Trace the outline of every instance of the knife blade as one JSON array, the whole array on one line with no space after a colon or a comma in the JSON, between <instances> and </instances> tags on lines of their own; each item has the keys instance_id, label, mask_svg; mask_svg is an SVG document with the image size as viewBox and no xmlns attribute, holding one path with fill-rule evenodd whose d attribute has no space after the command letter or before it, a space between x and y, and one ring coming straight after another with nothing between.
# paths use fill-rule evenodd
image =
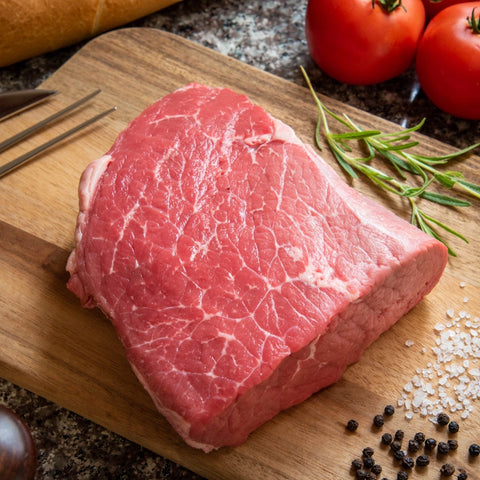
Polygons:
<instances>
[{"instance_id":1,"label":"knife blade","mask_svg":"<svg viewBox=\"0 0 480 480\"><path fill-rule=\"evenodd\" d=\"M22 111L35 105L58 92L54 90L36 89L25 89L27 90L22 90L0 93L0 120L3 120Z\"/></svg>"}]
</instances>

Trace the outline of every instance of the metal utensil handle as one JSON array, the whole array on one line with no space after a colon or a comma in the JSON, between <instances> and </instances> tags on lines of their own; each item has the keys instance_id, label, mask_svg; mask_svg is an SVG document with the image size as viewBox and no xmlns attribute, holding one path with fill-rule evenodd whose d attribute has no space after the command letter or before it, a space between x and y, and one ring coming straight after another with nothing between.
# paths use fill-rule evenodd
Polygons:
<instances>
[{"instance_id":1,"label":"metal utensil handle","mask_svg":"<svg viewBox=\"0 0 480 480\"><path fill-rule=\"evenodd\" d=\"M63 133L13 160L0 167L0 178L32 159L35 156L61 141L102 118L116 110L116 106L91 118Z\"/></svg>"},{"instance_id":2,"label":"metal utensil handle","mask_svg":"<svg viewBox=\"0 0 480 480\"><path fill-rule=\"evenodd\" d=\"M0 143L0 153L2 152L41 129L50 123L59 118L74 110L101 92L100 88L70 105L26 129L11 137L1 142Z\"/></svg>"}]
</instances>

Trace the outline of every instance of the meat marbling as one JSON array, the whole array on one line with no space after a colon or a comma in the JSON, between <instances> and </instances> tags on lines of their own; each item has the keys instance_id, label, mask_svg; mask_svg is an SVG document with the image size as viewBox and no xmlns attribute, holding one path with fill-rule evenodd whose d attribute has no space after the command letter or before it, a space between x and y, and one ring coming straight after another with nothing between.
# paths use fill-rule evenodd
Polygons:
<instances>
[{"instance_id":1,"label":"meat marbling","mask_svg":"<svg viewBox=\"0 0 480 480\"><path fill-rule=\"evenodd\" d=\"M227 89L190 84L153 103L121 133L108 153L88 166L79 185L80 206L75 237L76 245L66 266L71 275L68 285L86 307L98 307L110 318L124 346L129 363L158 408L187 443L204 451L244 442L248 434L282 410L300 402L339 379L348 365L358 360L365 348L422 299L438 282L447 261L446 247L347 185L309 146L302 143L291 129L245 97Z\"/></svg>"}]
</instances>

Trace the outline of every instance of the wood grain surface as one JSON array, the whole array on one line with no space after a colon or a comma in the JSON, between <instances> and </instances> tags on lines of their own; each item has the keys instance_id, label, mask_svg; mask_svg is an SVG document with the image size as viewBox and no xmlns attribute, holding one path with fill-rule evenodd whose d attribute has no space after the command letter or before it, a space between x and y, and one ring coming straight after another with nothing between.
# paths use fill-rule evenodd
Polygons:
<instances>
[{"instance_id":1,"label":"wood grain surface","mask_svg":"<svg viewBox=\"0 0 480 480\"><path fill-rule=\"evenodd\" d=\"M348 369L341 381L298 406L285 411L253 433L244 445L205 454L186 446L157 411L129 367L112 326L98 310L85 310L66 288L65 262L72 247L78 205L77 188L80 175L89 162L106 152L119 132L150 103L175 89L193 81L230 88L247 94L251 100L293 127L303 140L311 144L317 112L308 89L278 78L170 34L150 29L123 29L95 38L41 86L61 92L38 108L23 113L0 124L2 138L14 133L99 87L103 92L78 112L2 155L3 163L108 106L117 105L118 111L0 180L0 375L120 434L211 479L351 479L350 463L367 443L377 447L380 433L402 427L406 432L424 431L439 438L444 434L420 414L407 422L400 408L379 432L371 428L372 417L388 403L395 404L406 381L435 358L431 351L437 337L434 326L445 321L448 308L480 315L480 212L478 200L468 209L449 209L430 205L424 208L468 237L469 245L453 238L450 243L459 256L451 259L442 280L431 294L365 351L362 360ZM471 478L479 479L480 463L469 460L465 448L474 441L480 444L480 406L473 402L474 410L466 420L460 421L459 448L448 460L469 470ZM374 126L388 132L397 126L329 99L323 99L332 109L347 113L366 128ZM359 179L352 185L408 219L407 203L388 197ZM457 165L471 181L480 182L479 158L473 154ZM452 148L421 135L416 135L426 152L450 152ZM385 476L392 479L398 468L386 451L378 449ZM438 479L439 458L426 469L415 471L415 478ZM353 417L361 423L354 435L345 433L345 423ZM322 155L333 165L333 157L325 150ZM414 343L409 348L404 344L408 339Z\"/></svg>"}]
</instances>

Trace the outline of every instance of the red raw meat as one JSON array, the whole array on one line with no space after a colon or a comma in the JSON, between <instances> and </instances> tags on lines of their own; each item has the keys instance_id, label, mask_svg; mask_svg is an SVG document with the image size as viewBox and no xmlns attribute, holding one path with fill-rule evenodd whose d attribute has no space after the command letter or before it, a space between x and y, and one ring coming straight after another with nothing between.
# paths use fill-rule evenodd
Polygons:
<instances>
[{"instance_id":1,"label":"red raw meat","mask_svg":"<svg viewBox=\"0 0 480 480\"><path fill-rule=\"evenodd\" d=\"M232 90L189 84L151 105L121 133L108 153L85 169L79 186L80 205L74 249L66 266L71 275L68 286L87 307L98 306L113 322L133 369L161 412L189 445L206 450L243 443L248 434L279 412L338 380L348 365L358 360L365 348L423 298L439 280L448 258L445 246L348 186L312 149L297 138L292 129Z\"/></svg>"}]
</instances>

